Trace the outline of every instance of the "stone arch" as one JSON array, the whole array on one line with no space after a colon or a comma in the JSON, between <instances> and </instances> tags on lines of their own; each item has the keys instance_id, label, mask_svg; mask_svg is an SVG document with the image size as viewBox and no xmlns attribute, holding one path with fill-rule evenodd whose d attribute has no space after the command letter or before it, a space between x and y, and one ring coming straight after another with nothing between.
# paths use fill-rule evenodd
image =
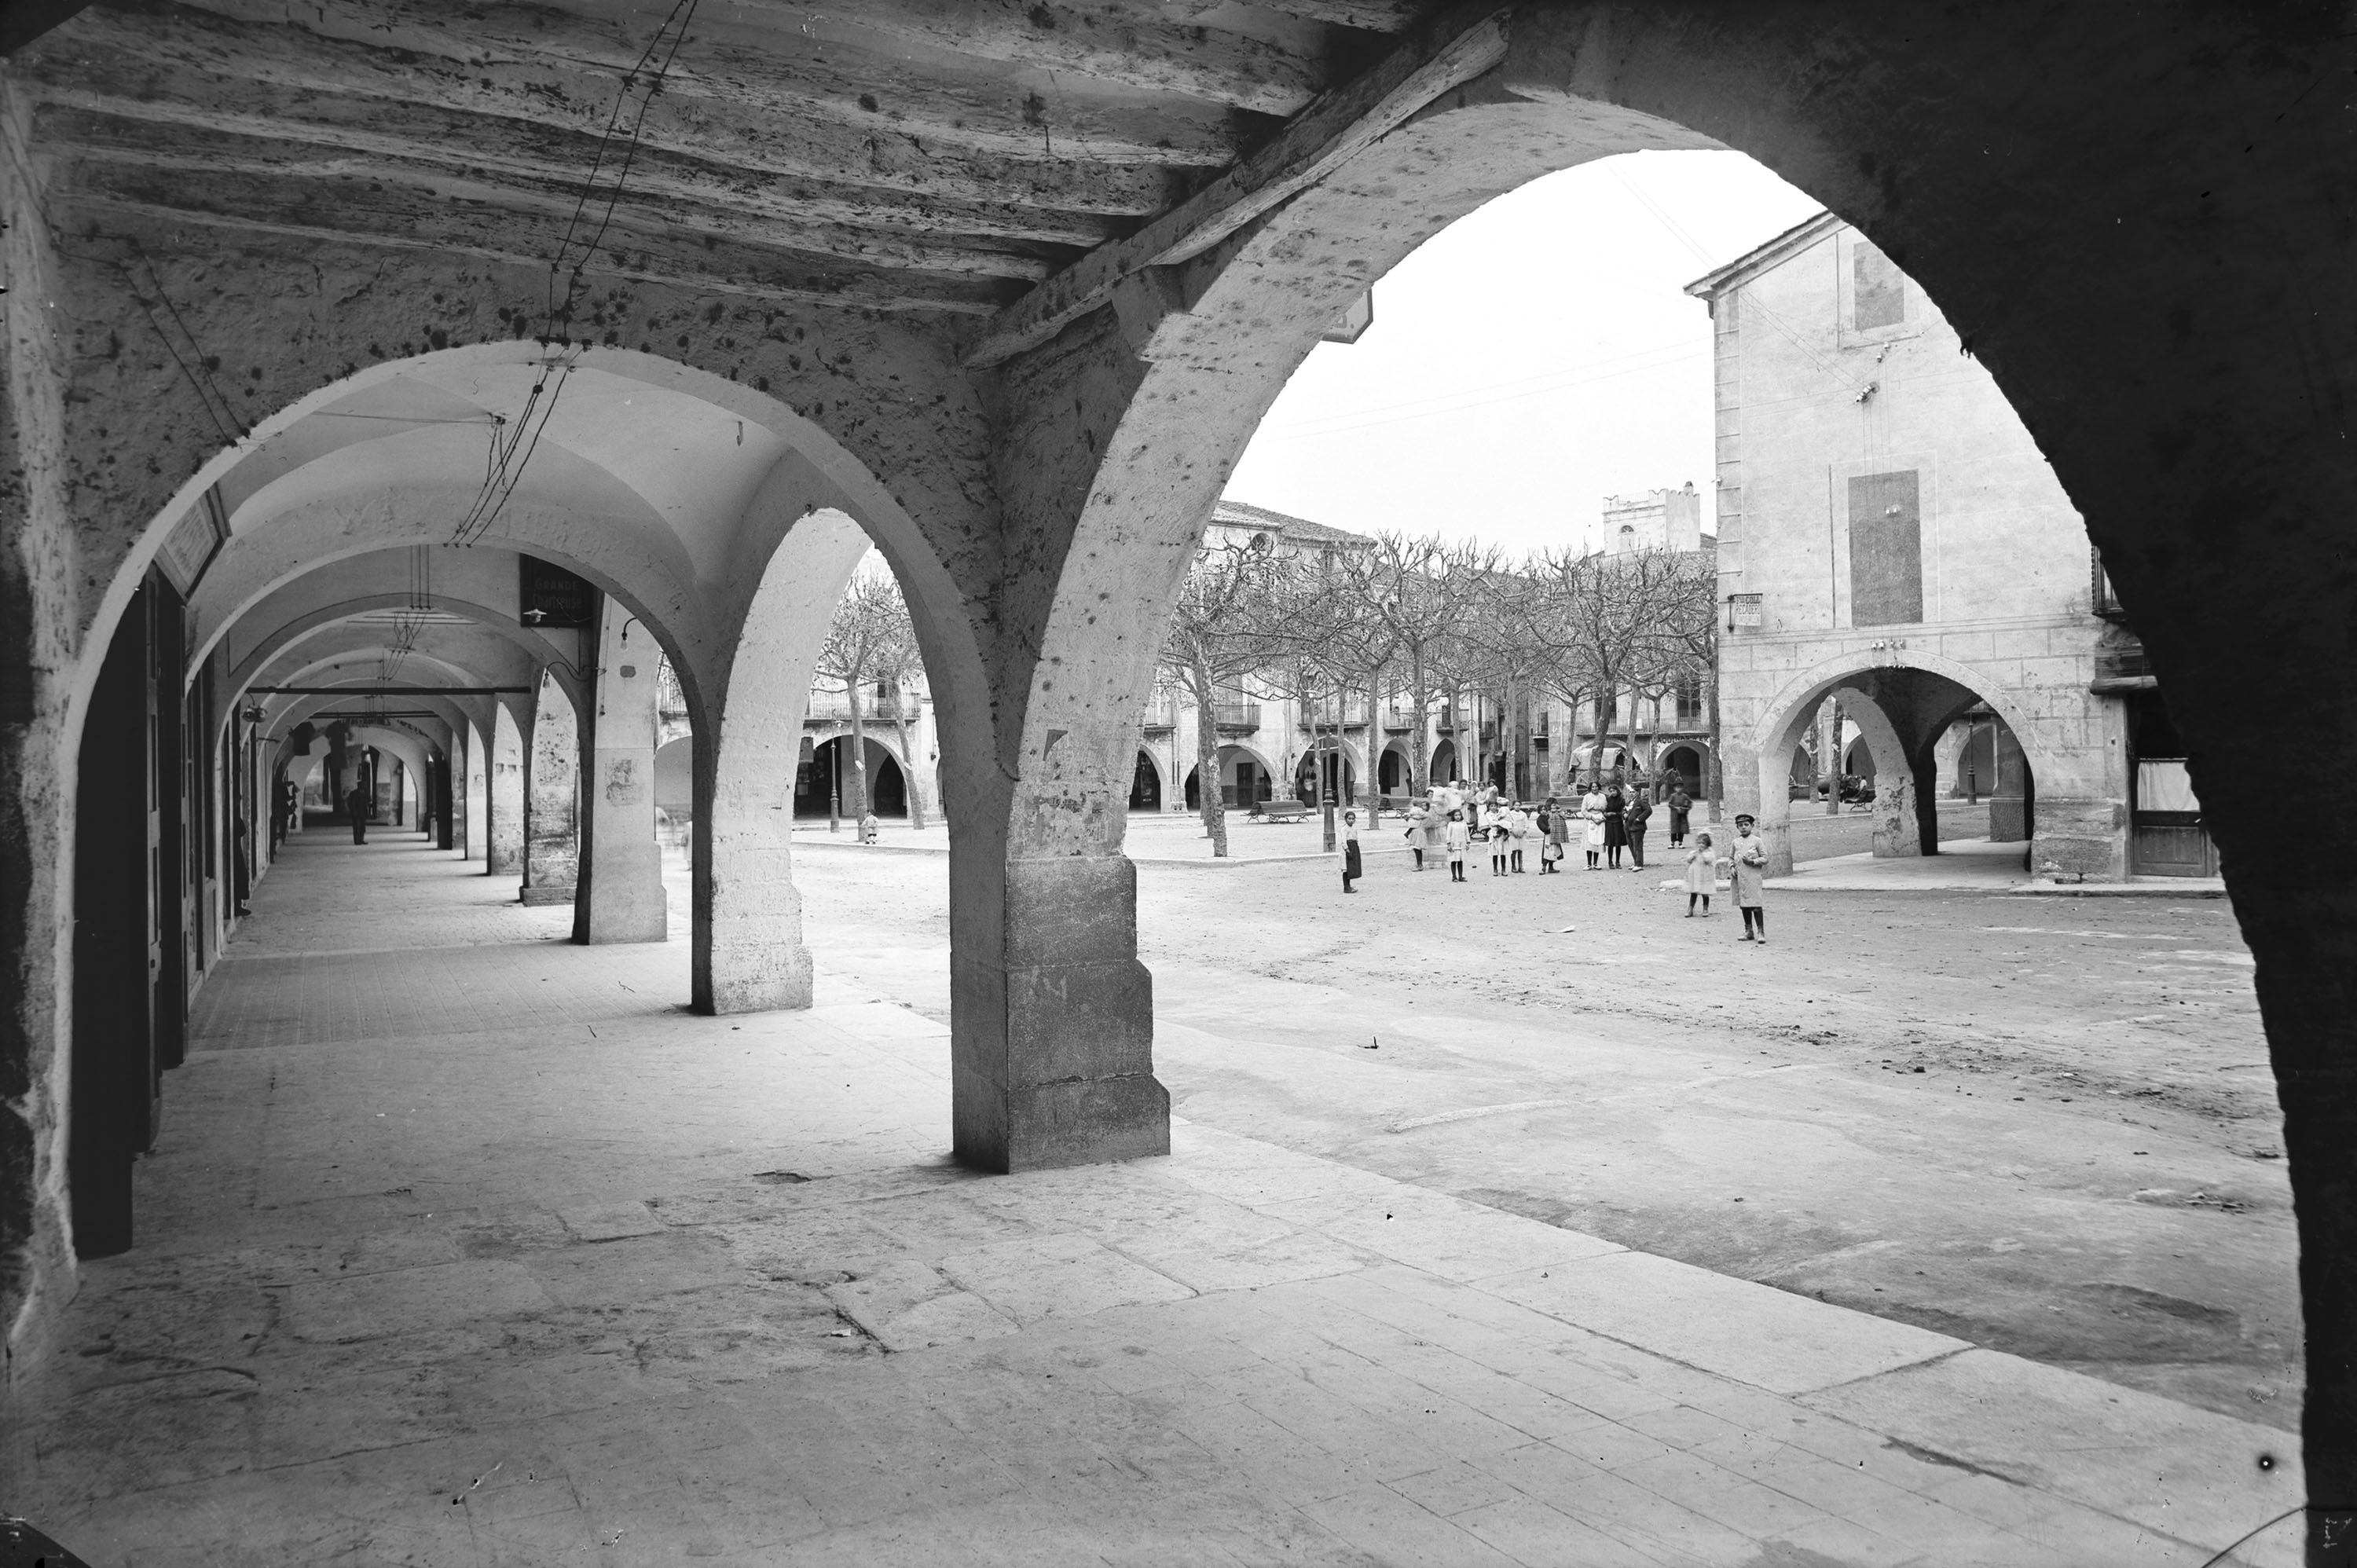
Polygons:
<instances>
[{"instance_id":1,"label":"stone arch","mask_svg":"<svg viewBox=\"0 0 2357 1568\"><path fill-rule=\"evenodd\" d=\"M1878 784L1876 854L1900 855L1936 853L1938 834L1933 746L1955 716L1986 701L2018 738L2029 770L2040 790L2067 798L2101 791L2103 780L2050 745L2050 726L2021 703L2020 697L1966 664L1923 650L1866 650L1827 660L1791 677L1749 724L1738 723L1735 735L1750 736L1750 766L1746 767L1732 736L1726 781L1735 808L1754 813L1770 851L1771 875L1790 875L1790 800L1785 778L1791 757L1825 698L1840 694L1845 714L1857 722L1871 751L1892 761L1889 785ZM2032 860L2078 854L2066 832L2045 836L2065 842L2033 844Z\"/></svg>"}]
</instances>

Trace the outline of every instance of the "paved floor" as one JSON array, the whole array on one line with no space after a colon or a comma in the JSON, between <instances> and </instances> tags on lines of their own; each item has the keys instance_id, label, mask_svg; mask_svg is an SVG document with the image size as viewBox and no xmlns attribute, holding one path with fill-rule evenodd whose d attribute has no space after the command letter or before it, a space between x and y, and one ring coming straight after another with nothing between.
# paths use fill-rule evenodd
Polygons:
<instances>
[{"instance_id":1,"label":"paved floor","mask_svg":"<svg viewBox=\"0 0 2357 1568\"><path fill-rule=\"evenodd\" d=\"M2298 1456L2283 1434L1183 1120L1170 1158L1014 1177L975 1177L946 1164L946 1039L939 1024L833 980L811 1012L719 1021L680 1012L686 943L581 950L560 941L566 912L501 904L506 888L394 834L366 847L304 841L256 892L256 915L205 988L187 1064L170 1078L164 1144L141 1168L139 1248L90 1267L61 1350L34 1374L6 1436L7 1501L96 1563L2199 1563L2301 1499ZM2297 1562L2297 1520L2266 1530L2226 1562Z\"/></svg>"}]
</instances>

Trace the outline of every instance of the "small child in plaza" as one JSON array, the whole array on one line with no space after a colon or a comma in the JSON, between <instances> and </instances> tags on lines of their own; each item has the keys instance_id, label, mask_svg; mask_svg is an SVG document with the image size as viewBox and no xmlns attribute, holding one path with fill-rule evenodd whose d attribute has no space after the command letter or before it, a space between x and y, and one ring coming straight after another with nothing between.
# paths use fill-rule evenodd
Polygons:
<instances>
[{"instance_id":1,"label":"small child in plaza","mask_svg":"<svg viewBox=\"0 0 2357 1568\"><path fill-rule=\"evenodd\" d=\"M1735 901L1744 923L1741 940L1765 945L1764 882L1768 855L1766 843L1755 832L1755 819L1748 813L1736 817L1736 836L1730 844L1730 879Z\"/></svg>"},{"instance_id":2,"label":"small child in plaza","mask_svg":"<svg viewBox=\"0 0 2357 1568\"><path fill-rule=\"evenodd\" d=\"M858 826L858 843L865 844L875 844L878 840L879 821L872 810L861 817Z\"/></svg>"},{"instance_id":3,"label":"small child in plaza","mask_svg":"<svg viewBox=\"0 0 2357 1568\"><path fill-rule=\"evenodd\" d=\"M1444 838L1451 882L1465 882L1465 858L1471 839L1461 811L1450 811Z\"/></svg>"},{"instance_id":4,"label":"small child in plaza","mask_svg":"<svg viewBox=\"0 0 2357 1568\"><path fill-rule=\"evenodd\" d=\"M1694 918L1697 911L1706 918L1717 875L1717 860L1711 835L1706 832L1697 834L1685 857L1684 886L1688 895L1687 918Z\"/></svg>"},{"instance_id":5,"label":"small child in plaza","mask_svg":"<svg viewBox=\"0 0 2357 1568\"><path fill-rule=\"evenodd\" d=\"M1509 874L1509 859L1512 839L1512 832L1506 822L1501 819L1493 818L1488 832L1492 875L1501 876Z\"/></svg>"},{"instance_id":6,"label":"small child in plaza","mask_svg":"<svg viewBox=\"0 0 2357 1568\"><path fill-rule=\"evenodd\" d=\"M1583 813L1586 819L1585 840L1587 868L1592 871L1599 868L1601 856L1606 845L1606 830L1603 813L1602 795L1592 791L1586 799Z\"/></svg>"}]
</instances>

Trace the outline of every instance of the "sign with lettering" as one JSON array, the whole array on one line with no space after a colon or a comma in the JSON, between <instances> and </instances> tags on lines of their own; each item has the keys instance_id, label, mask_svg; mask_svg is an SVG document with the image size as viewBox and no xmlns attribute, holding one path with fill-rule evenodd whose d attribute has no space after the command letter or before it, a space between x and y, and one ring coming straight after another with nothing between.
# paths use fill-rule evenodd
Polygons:
<instances>
[{"instance_id":1,"label":"sign with lettering","mask_svg":"<svg viewBox=\"0 0 2357 1568\"><path fill-rule=\"evenodd\" d=\"M593 625L597 605L597 589L587 581L559 566L528 556L520 556L521 577L519 618L525 625L542 628L584 628Z\"/></svg>"}]
</instances>

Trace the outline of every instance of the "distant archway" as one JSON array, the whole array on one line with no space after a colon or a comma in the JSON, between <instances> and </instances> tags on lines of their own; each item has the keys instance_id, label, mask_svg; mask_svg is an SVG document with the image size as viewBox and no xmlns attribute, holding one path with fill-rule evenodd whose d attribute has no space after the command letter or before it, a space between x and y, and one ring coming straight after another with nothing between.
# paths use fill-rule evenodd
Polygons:
<instances>
[{"instance_id":1,"label":"distant archway","mask_svg":"<svg viewBox=\"0 0 2357 1568\"><path fill-rule=\"evenodd\" d=\"M1137 752L1136 764L1127 804L1128 810L1139 811L1158 811L1162 809L1163 790L1160 768L1149 752L1142 749Z\"/></svg>"}]
</instances>

